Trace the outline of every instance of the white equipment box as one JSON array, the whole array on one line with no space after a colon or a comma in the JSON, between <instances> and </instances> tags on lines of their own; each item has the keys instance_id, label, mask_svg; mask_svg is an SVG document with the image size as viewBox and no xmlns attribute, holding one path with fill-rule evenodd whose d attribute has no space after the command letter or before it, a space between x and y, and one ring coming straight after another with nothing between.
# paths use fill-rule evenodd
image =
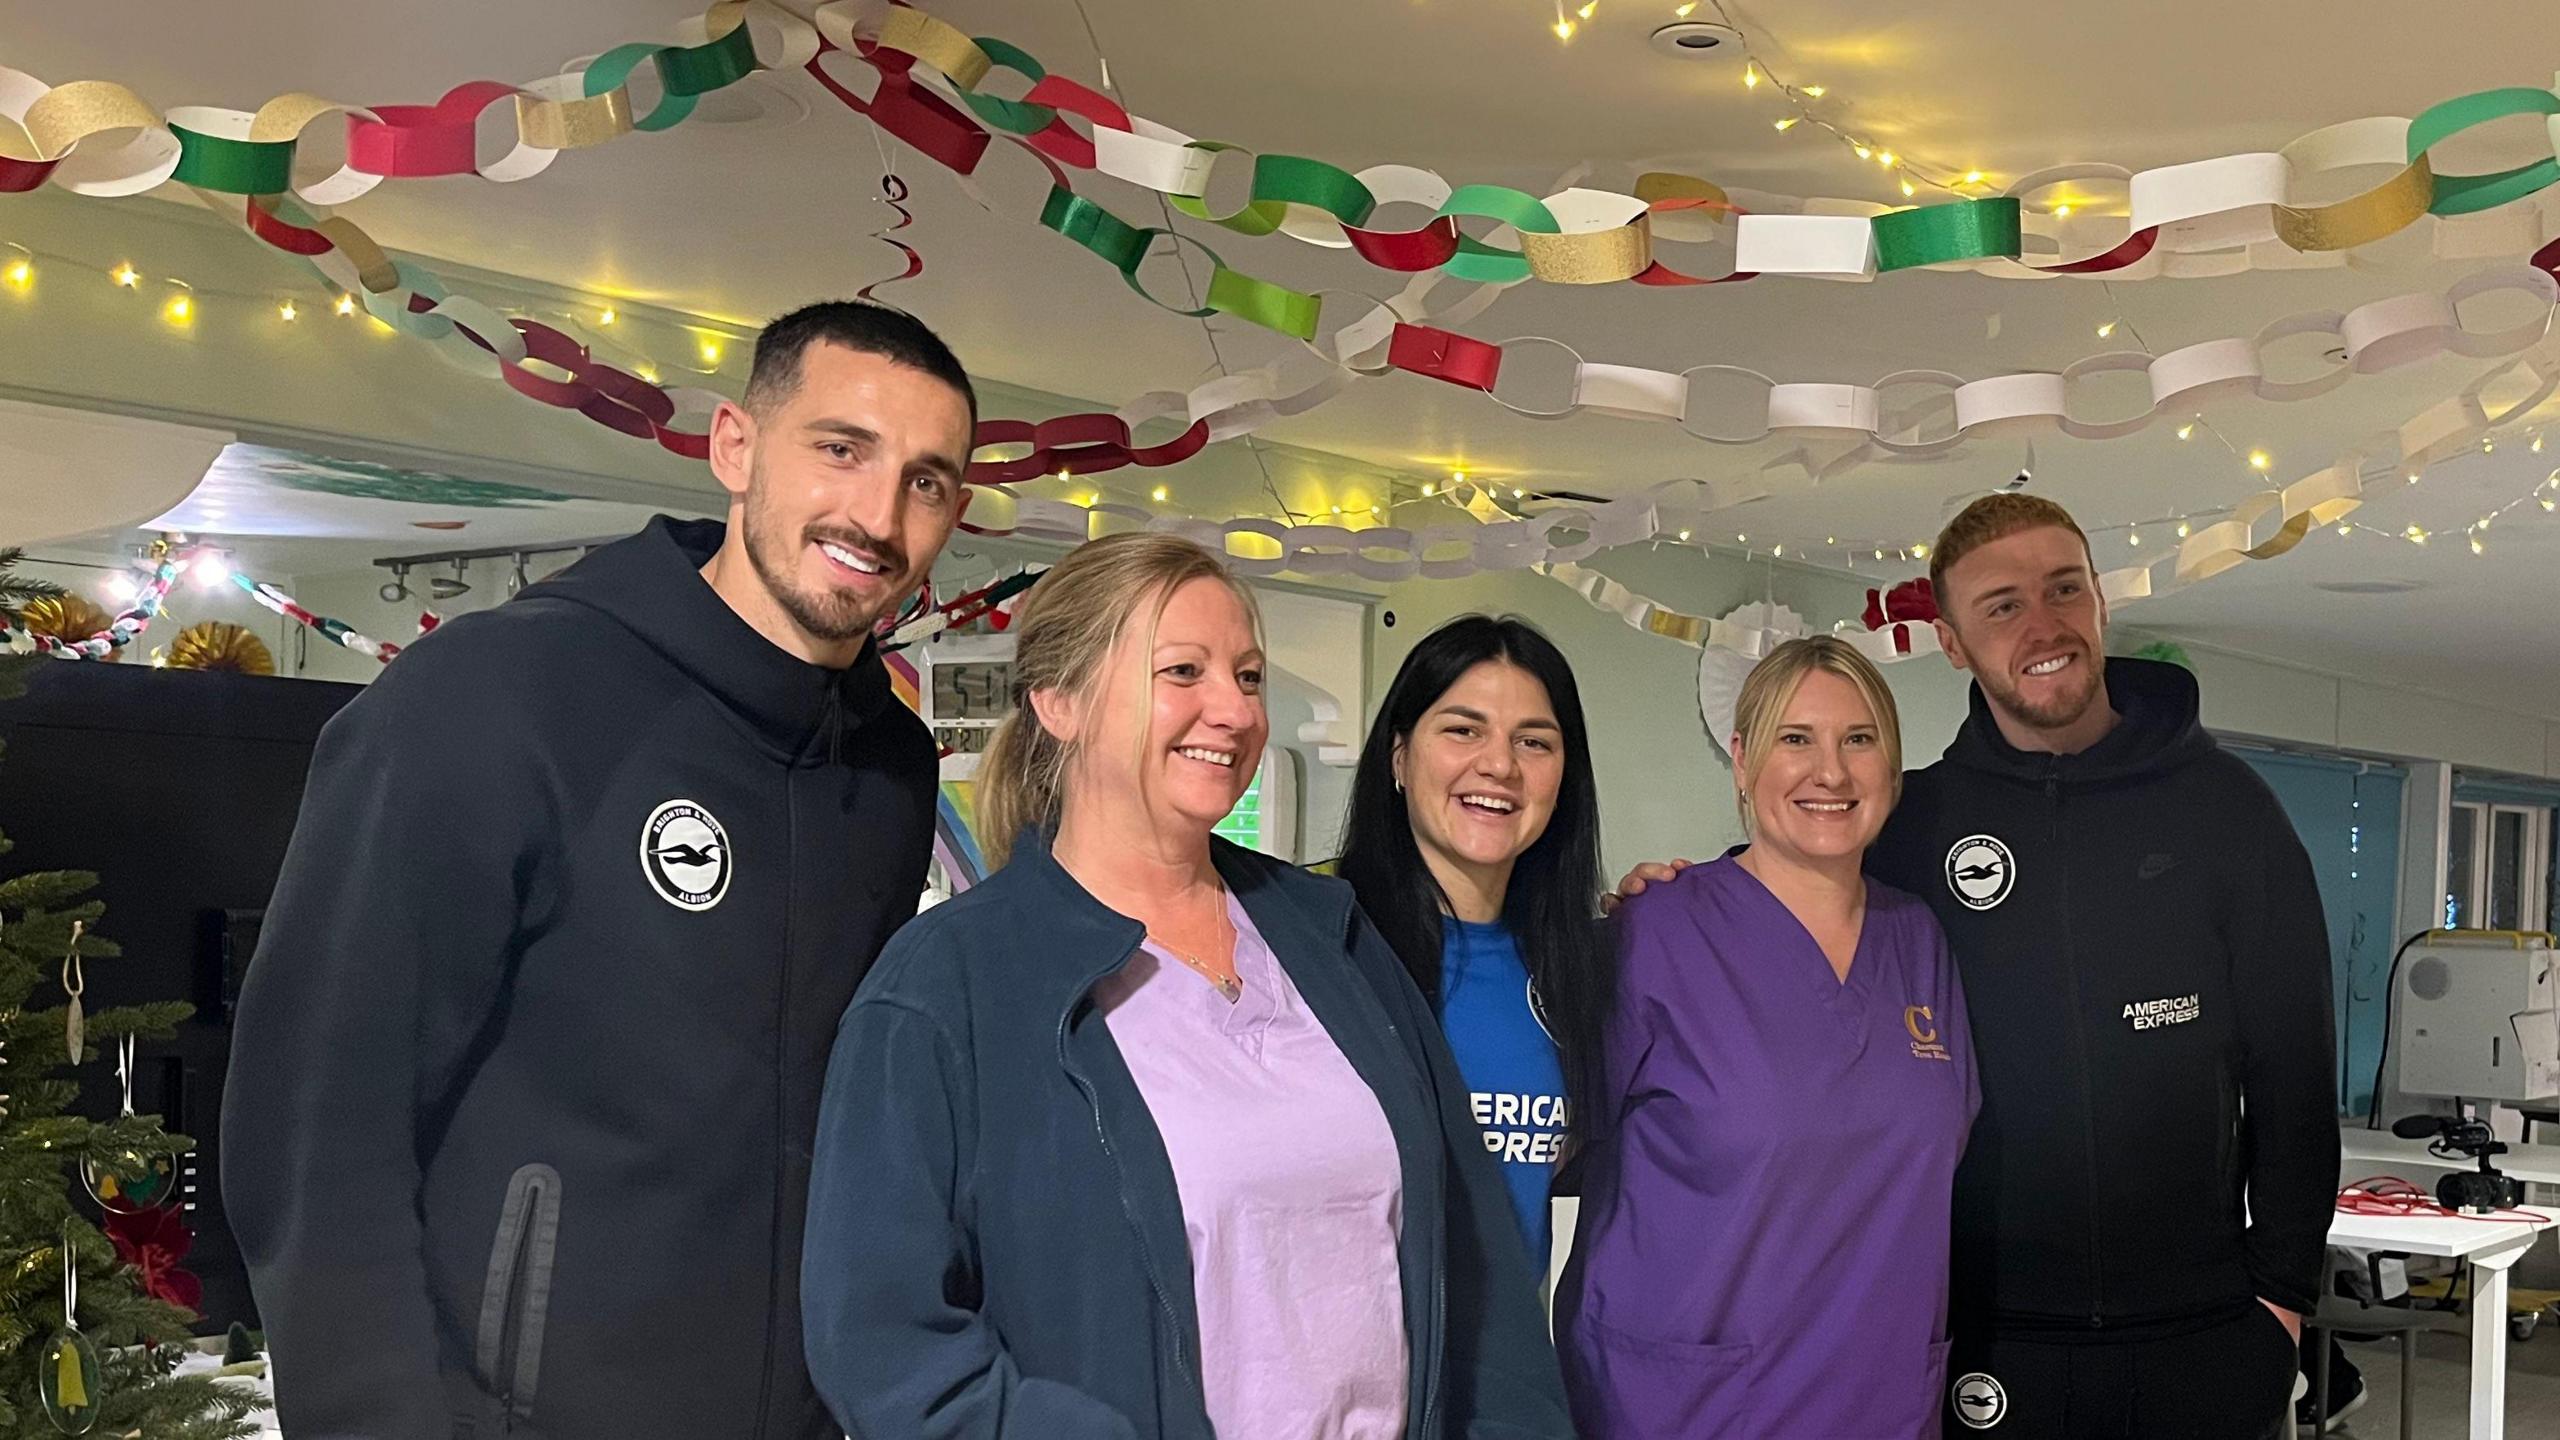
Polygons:
<instances>
[{"instance_id":1,"label":"white equipment box","mask_svg":"<svg viewBox=\"0 0 2560 1440\"><path fill-rule=\"evenodd\" d=\"M2560 964L2550 934L2439 930L2410 945L2398 966L2391 1049L2399 1059L2399 1087L2402 1093L2514 1104L2560 1097Z\"/></svg>"}]
</instances>

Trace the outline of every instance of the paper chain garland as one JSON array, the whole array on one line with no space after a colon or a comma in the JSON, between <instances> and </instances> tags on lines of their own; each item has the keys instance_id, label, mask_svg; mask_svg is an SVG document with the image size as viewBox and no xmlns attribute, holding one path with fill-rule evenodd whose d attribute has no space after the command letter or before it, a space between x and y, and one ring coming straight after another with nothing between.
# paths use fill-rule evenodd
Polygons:
<instances>
[{"instance_id":1,"label":"paper chain garland","mask_svg":"<svg viewBox=\"0 0 2560 1440\"><path fill-rule=\"evenodd\" d=\"M1810 633L1788 626L1760 625L1675 611L1642 596L1609 577L1569 563L1540 566L1540 571L1572 590L1596 608L1618 616L1634 628L1699 648L1718 647L1756 661L1783 642ZM1839 629L1836 636L1879 665L1895 663L1940 650L1934 627L1922 621L1891 621L1876 630ZM1753 606L1736 613L1765 614L1765 607Z\"/></svg>"},{"instance_id":2,"label":"paper chain garland","mask_svg":"<svg viewBox=\"0 0 2560 1440\"><path fill-rule=\"evenodd\" d=\"M67 660L100 659L131 642L161 613L167 593L183 566L166 541L159 541L152 547L153 572L129 607L114 617L108 627L89 637L68 641L49 635L33 633L17 625L5 612L0 612L0 653L36 653Z\"/></svg>"},{"instance_id":3,"label":"paper chain garland","mask_svg":"<svg viewBox=\"0 0 2560 1440\"><path fill-rule=\"evenodd\" d=\"M386 664L404 648L389 642L373 640L340 621L319 615L302 606L279 588L234 571L229 579L266 609L304 625L346 648ZM421 634L433 629L435 617L431 613L422 619Z\"/></svg>"},{"instance_id":4,"label":"paper chain garland","mask_svg":"<svg viewBox=\"0 0 2560 1440\"><path fill-rule=\"evenodd\" d=\"M1717 187L1684 176L1646 176L1634 197L1576 188L1542 199L1498 186L1454 186L1414 166L1378 166L1355 174L1305 157L1254 156L1252 196L1239 211L1212 215L1204 202L1216 156L1236 149L1139 118L1000 39L974 40L924 13L871 0L834 0L804 18L765 0L725 0L684 27L681 44L617 46L581 71L517 87L487 80L456 87L434 105L361 107L290 93L251 113L190 106L161 117L128 88L92 80L53 88L15 71L0 71L0 111L28 130L39 159L0 161L0 191L56 182L88 195L134 194L169 179L243 197L292 193L310 205L342 204L389 178L472 173L504 183L537 175L563 150L679 123L702 95L764 68L802 64L845 103L967 179L986 151L990 133L910 76L938 77L985 126L1014 138L1051 179L1040 219L1105 258L1143 295L1137 268L1161 232L1127 225L1073 192L1060 165L1095 170L1156 190L1185 211L1242 234L1273 233L1354 250L1383 269L1438 270L1475 281L1706 283L1650 259L1655 225L1730 215L1737 221L1737 272L1848 276L1951 263L2003 274L2225 274L2254 264L2311 264L2408 227L2424 216L2478 216L2560 182L2560 156L2484 176L2436 176L2427 153L2453 135L2510 115L2544 115L2560 138L2560 94L2519 87L2448 100L2409 122L2388 116L2324 128L2283 149L2131 174L2113 166L2068 166L2021 178L2004 197L1899 210L1838 199L1795 202L1796 214L1747 214ZM700 439L669 424L674 407L641 394L646 382L598 367L557 332L536 338L583 369L567 383L523 384L514 341L415 296L397 313L430 315L429 338L460 337L493 354L516 389L690 454ZM2090 258L2027 266L2023 238L2046 222L2024 216L2017 200L2056 182L2122 178L2133 196L2129 233ZM1200 313L1227 312L1308 340L1316 333L1322 301L1230 271L1212 252L1213 278ZM2536 239L2537 218L2514 209L2437 240L2438 255L2511 254ZM348 161L316 182L293 184L293 145L308 124L335 113L348 125ZM2393 179L2346 202L2294 205L2302 176L2384 161L2404 167ZM1079 417L1088 462L1120 449L1131 463L1173 463L1207 439L1141 448L1097 417ZM496 162L478 163L473 131L480 113L504 99L516 105L518 142ZM880 78L867 101L836 79L823 63L834 52L856 53ZM1381 205L1410 201L1435 209L1426 226L1402 232L1365 228ZM662 96L636 117L628 81L644 62L655 67ZM1460 218L1489 219L1521 240L1515 252L1460 233ZM996 69L1012 70L1031 84L1019 102L976 89ZM397 272L358 269L368 298L398 284ZM121 132L134 138L82 156L81 142Z\"/></svg>"},{"instance_id":5,"label":"paper chain garland","mask_svg":"<svg viewBox=\"0 0 2560 1440\"><path fill-rule=\"evenodd\" d=\"M1427 325L1397 324L1387 362L1394 367L1481 392L1515 414L1548 420L1585 412L1676 424L1693 438L1724 445L1751 445L1776 434L1858 437L1873 451L1905 456L1940 453L1974 437L2054 429L2081 439L2111 439L2133 434L2167 412L2185 413L2207 400L2244 391L2270 402L2298 401L2329 393L2351 378L2453 354L2481 358L2519 353L2549 334L2560 285L2546 270L2516 266L2474 274L2440 294L2416 293L2379 300L2347 312L2305 312L2271 322L2252 337L2200 342L2157 356L2129 350L2087 357L2062 370L2018 373L1971 381L1940 370L1903 370L1867 386L1827 383L1783 383L1742 367L1705 364L1678 373L1586 361L1566 343L1542 337L1491 344ZM1565 404L1533 404L1507 398L1497 389L1505 355L1530 344L1560 348L1575 361ZM2101 420L2079 418L2070 411L2075 383L2092 374L2139 371L2148 377L2152 405L2139 413ZM1720 432L1694 414L1694 379L1727 376L1767 391L1754 422ZM2266 377L2266 350L2279 341L2308 334L2336 337L2344 357L2309 379L2279 383ZM1882 392L1898 387L1931 387L1949 391L1954 423L1940 434L1921 436L1886 417ZM2501 290L2526 294L2540 309L2530 320L2491 333L2472 330L2460 317L2464 303ZM2560 266L2560 243L2546 253Z\"/></svg>"}]
</instances>

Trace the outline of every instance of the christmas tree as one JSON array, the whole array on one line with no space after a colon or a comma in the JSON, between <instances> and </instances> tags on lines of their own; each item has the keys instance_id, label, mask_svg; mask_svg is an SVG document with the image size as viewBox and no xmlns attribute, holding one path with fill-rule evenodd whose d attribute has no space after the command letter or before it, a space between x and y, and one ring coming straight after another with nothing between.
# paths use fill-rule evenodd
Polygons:
<instances>
[{"instance_id":1,"label":"christmas tree","mask_svg":"<svg viewBox=\"0 0 2560 1440\"><path fill-rule=\"evenodd\" d=\"M33 1008L34 1001L63 999L60 978L75 944L81 961L112 959L118 949L94 933L104 905L86 897L97 876L71 870L8 875L0 864L0 1090L0 1251L0 1440L79 1434L146 1440L248 1440L256 1396L206 1377L172 1374L193 1315L144 1291L141 1274L89 1217L87 1191L164 1185L172 1158L192 1148L189 1139L164 1132L157 1116L95 1121L67 1112L80 1091L65 1069L98 1056L97 1041L167 1037L192 1009L181 1001L115 1008L85 1017L79 1055L69 1054L68 1005ZM59 589L13 575L20 552L0 551L0 633L14 626L22 606ZM22 692L32 656L0 654L0 701ZM76 1308L66 1317L66 1295L76 1289ZM65 1274L66 1243L77 1285Z\"/></svg>"}]
</instances>

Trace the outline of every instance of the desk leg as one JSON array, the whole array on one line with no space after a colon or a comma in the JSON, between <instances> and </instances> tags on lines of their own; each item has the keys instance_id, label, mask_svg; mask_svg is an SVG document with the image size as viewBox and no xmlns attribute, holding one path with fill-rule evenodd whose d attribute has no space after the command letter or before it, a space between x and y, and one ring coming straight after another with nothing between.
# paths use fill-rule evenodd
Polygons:
<instances>
[{"instance_id":1,"label":"desk leg","mask_svg":"<svg viewBox=\"0 0 2560 1440\"><path fill-rule=\"evenodd\" d=\"M2503 1440L2505 1432L2508 1284L2507 1266L2514 1262L2512 1253L2491 1264L2473 1263L2470 1267L2472 1286L2470 1440Z\"/></svg>"}]
</instances>

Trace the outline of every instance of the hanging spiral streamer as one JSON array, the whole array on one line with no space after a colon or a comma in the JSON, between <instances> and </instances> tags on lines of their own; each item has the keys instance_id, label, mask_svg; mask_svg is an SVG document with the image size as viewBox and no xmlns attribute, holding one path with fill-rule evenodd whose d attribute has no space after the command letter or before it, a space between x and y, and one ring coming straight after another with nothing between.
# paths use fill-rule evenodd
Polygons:
<instances>
[{"instance_id":1,"label":"hanging spiral streamer","mask_svg":"<svg viewBox=\"0 0 2560 1440\"><path fill-rule=\"evenodd\" d=\"M894 233L913 225L914 217L904 204L909 194L906 182L894 172L884 172L881 178L882 203L897 213L898 220L868 237L896 249L906 257L906 266L899 274L870 282L856 292L857 298L868 301L876 298L874 293L878 288L913 278L923 272L925 264L920 252L910 245L893 238Z\"/></svg>"}]
</instances>

